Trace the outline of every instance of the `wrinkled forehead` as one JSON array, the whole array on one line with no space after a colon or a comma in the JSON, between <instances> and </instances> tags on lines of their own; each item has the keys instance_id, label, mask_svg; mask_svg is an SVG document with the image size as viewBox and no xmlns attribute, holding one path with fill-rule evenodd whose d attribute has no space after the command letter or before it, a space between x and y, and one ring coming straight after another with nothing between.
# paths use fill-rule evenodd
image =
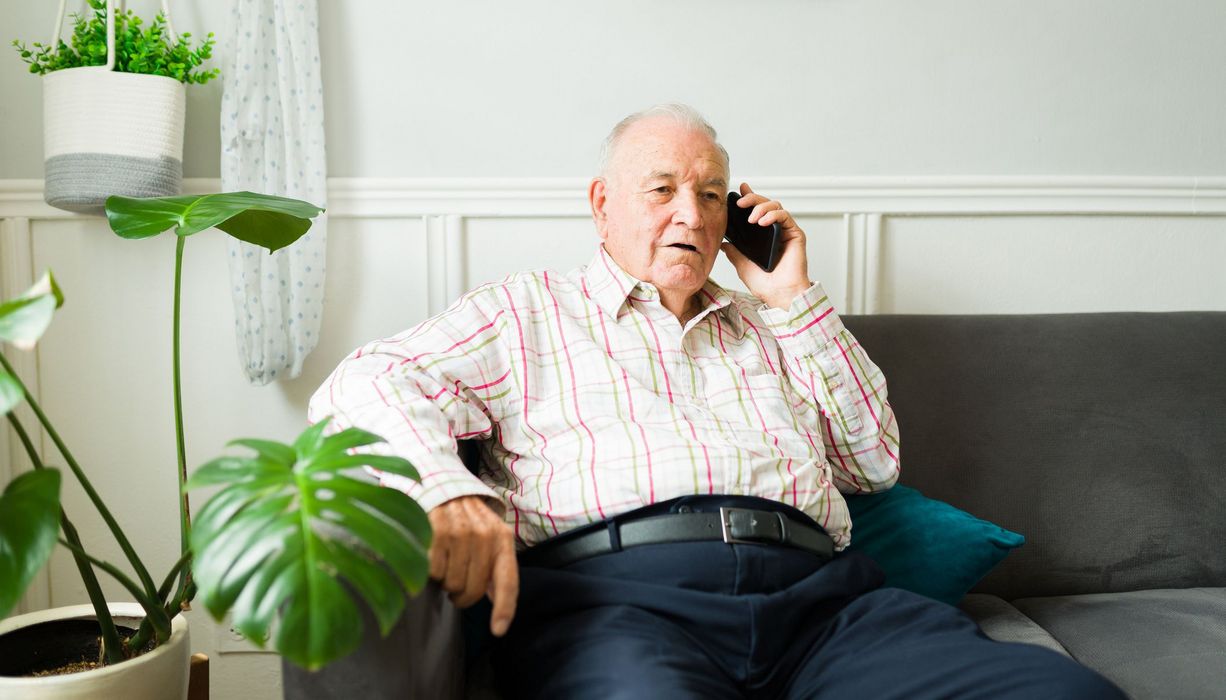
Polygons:
<instances>
[{"instance_id":1,"label":"wrinkled forehead","mask_svg":"<svg viewBox=\"0 0 1226 700\"><path fill-rule=\"evenodd\" d=\"M613 175L633 181L649 179L665 173L678 178L695 179L703 183L716 181L726 184L728 173L728 162L723 152L707 133L667 119L648 120L635 124L622 135L610 163Z\"/></svg>"}]
</instances>

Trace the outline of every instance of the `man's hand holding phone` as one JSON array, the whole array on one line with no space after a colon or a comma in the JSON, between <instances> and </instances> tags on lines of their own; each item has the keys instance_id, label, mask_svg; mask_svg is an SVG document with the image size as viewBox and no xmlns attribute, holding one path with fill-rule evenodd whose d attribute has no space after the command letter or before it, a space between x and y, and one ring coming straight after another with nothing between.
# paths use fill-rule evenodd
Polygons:
<instances>
[{"instance_id":1,"label":"man's hand holding phone","mask_svg":"<svg viewBox=\"0 0 1226 700\"><path fill-rule=\"evenodd\" d=\"M725 241L721 246L749 291L771 307L786 309L794 298L813 285L808 276L805 233L780 203L756 193L745 183L741 183L739 197L729 192L729 223ZM739 212L743 217L745 211L749 211L747 219L749 224L761 229L760 234L767 245L754 245L755 241L747 237L759 233L751 229L743 232L737 228L735 217ZM770 246L774 223L778 225L777 243ZM742 242L743 253L733 241ZM772 262L775 267L770 271L765 270Z\"/></svg>"}]
</instances>

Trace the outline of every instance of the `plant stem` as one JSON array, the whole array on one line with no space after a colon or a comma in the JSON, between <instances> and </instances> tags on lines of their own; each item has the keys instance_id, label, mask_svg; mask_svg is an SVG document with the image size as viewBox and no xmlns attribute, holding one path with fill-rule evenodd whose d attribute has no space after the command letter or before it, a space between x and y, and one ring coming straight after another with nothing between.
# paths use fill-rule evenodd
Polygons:
<instances>
[{"instance_id":1,"label":"plant stem","mask_svg":"<svg viewBox=\"0 0 1226 700\"><path fill-rule=\"evenodd\" d=\"M186 236L177 236L174 285L173 330L173 387L178 466L178 488L180 512L181 559L188 556L190 544L190 506L188 494L184 487L187 477L186 456L182 401L180 362L180 338L182 263ZM190 582L191 572L189 567L182 567L176 598L182 600L191 600L185 597Z\"/></svg>"},{"instance_id":2,"label":"plant stem","mask_svg":"<svg viewBox=\"0 0 1226 700\"><path fill-rule=\"evenodd\" d=\"M185 552L173 566L166 576L158 591L158 600L166 600L170 595L170 590L175 578L184 568L188 566L192 556L191 552Z\"/></svg>"},{"instance_id":3,"label":"plant stem","mask_svg":"<svg viewBox=\"0 0 1226 700\"><path fill-rule=\"evenodd\" d=\"M178 472L181 549L181 556L169 573L158 591L158 600L164 600L174 579L178 574L178 585L174 596L166 605L166 613L172 617L194 596L195 587L192 583L190 568L187 564L190 560L190 505L187 492L183 487L186 481L186 454L182 402L180 358L181 297L182 265L186 236L177 236L175 262L173 312L172 371ZM151 628L149 622L143 622L136 635L129 640L130 645L140 648L148 638Z\"/></svg>"},{"instance_id":4,"label":"plant stem","mask_svg":"<svg viewBox=\"0 0 1226 700\"><path fill-rule=\"evenodd\" d=\"M146 595L140 586L115 566L105 561L97 559L80 548L61 538L60 543L74 553L84 557L91 563L109 574L126 589L129 591L146 612L146 619L151 621L157 634L157 639L159 643L165 642L170 636L170 621L166 612L161 606L159 600L152 600Z\"/></svg>"},{"instance_id":5,"label":"plant stem","mask_svg":"<svg viewBox=\"0 0 1226 700\"><path fill-rule=\"evenodd\" d=\"M38 404L4 357L0 353L0 364L8 374L12 376L22 390L26 402L34 413L48 435L54 443L85 492L105 522L136 573L150 598L155 596L157 590L150 575L117 522L87 477Z\"/></svg>"},{"instance_id":6,"label":"plant stem","mask_svg":"<svg viewBox=\"0 0 1226 700\"><path fill-rule=\"evenodd\" d=\"M196 597L196 581L189 581L185 590L174 597L169 599L163 609L170 618L190 608L190 606L184 606L184 602ZM128 641L129 649L141 649L150 638L153 628L152 624L146 619L141 620L141 627ZM170 586L174 581L174 576L179 572L179 566L188 563L189 557L183 557L174 567L166 577L166 581L162 586L162 590L169 591Z\"/></svg>"},{"instance_id":7,"label":"plant stem","mask_svg":"<svg viewBox=\"0 0 1226 700\"><path fill-rule=\"evenodd\" d=\"M184 602L193 599L196 592L196 586L194 582L189 580L187 587L166 603L164 607L168 617L172 618L185 609ZM146 619L142 623L136 634L127 641L130 648L139 649L143 647L152 631L151 623ZM160 596L167 595L175 577L181 568L190 561L190 553L180 559L168 574L159 592Z\"/></svg>"},{"instance_id":8,"label":"plant stem","mask_svg":"<svg viewBox=\"0 0 1226 700\"><path fill-rule=\"evenodd\" d=\"M118 663L124 660L122 644L96 575L85 558L73 551L72 555L92 605L99 624L108 664ZM45 468L27 432L14 414L9 413L7 417L14 430L17 434L35 469ZM60 511L60 523L66 539L78 547L82 547L78 532L61 506Z\"/></svg>"}]
</instances>

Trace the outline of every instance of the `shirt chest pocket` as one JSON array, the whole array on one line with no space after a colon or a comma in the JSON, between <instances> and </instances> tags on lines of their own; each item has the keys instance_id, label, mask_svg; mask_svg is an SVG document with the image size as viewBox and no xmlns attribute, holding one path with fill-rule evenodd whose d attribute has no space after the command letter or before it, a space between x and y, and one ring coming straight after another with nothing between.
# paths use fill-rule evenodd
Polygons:
<instances>
[{"instance_id":1,"label":"shirt chest pocket","mask_svg":"<svg viewBox=\"0 0 1226 700\"><path fill-rule=\"evenodd\" d=\"M724 357L705 364L704 368L705 392L709 410L725 419L746 423L752 426L773 428L792 421L790 392L779 365L770 366L757 355L737 358Z\"/></svg>"}]
</instances>

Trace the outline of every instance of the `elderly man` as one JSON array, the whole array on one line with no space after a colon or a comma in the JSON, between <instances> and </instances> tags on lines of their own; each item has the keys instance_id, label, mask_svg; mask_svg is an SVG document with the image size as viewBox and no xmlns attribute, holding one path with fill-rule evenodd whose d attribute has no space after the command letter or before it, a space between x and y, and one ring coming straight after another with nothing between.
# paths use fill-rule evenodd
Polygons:
<instances>
[{"instance_id":1,"label":"elderly man","mask_svg":"<svg viewBox=\"0 0 1226 700\"><path fill-rule=\"evenodd\" d=\"M463 608L489 596L498 680L510 697L576 698L893 697L1119 697L1118 691L1087 669L1039 647L992 643L958 610L903 591L881 587L882 573L864 556L843 553L853 534L843 496L891 488L898 475L899 439L883 376L844 326L820 284L809 279L804 232L785 208L742 183L737 203L755 224L780 224L785 249L776 268L768 274L725 242L729 161L712 128L690 108L668 104L629 116L610 133L588 195L601 244L589 264L569 273L529 272L472 290L445 312L400 335L371 343L347 358L311 401L311 418L335 415L334 427L358 426L386 437L389 449L411 460L423 474L420 484L384 481L415 496L428 511L435 532L429 571ZM724 290L707 277L722 251L753 296ZM457 458L456 439L481 438L487 469L474 477Z\"/></svg>"}]
</instances>

